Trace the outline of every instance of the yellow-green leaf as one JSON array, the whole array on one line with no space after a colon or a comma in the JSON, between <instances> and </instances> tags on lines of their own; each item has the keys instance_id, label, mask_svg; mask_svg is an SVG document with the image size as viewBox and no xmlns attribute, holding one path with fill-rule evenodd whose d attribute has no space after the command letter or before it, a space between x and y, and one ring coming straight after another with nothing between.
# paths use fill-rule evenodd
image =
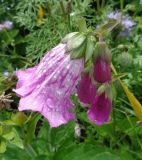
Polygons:
<instances>
[{"instance_id":1,"label":"yellow-green leaf","mask_svg":"<svg viewBox=\"0 0 142 160\"><path fill-rule=\"evenodd\" d=\"M134 111L136 115L139 119L141 122L142 120L142 106L135 96L134 95L128 88L121 80L119 77L118 80L119 81L121 85L129 100ZM113 71L115 74L116 76L117 74L117 72L114 66L113 65L112 63L111 66L111 67Z\"/></svg>"},{"instance_id":2,"label":"yellow-green leaf","mask_svg":"<svg viewBox=\"0 0 142 160\"><path fill-rule=\"evenodd\" d=\"M132 92L130 92L126 85L120 80L119 81L121 85L129 100L132 106L134 111L135 111L135 113L139 119L141 122L142 120L142 106L135 96L134 96Z\"/></svg>"}]
</instances>

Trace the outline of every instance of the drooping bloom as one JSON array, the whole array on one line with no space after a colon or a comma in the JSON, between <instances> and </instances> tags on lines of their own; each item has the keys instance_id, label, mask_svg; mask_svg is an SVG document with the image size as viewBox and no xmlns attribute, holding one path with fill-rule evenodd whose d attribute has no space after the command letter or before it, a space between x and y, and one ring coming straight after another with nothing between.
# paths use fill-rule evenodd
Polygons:
<instances>
[{"instance_id":1,"label":"drooping bloom","mask_svg":"<svg viewBox=\"0 0 142 160\"><path fill-rule=\"evenodd\" d=\"M83 67L83 60L81 59L71 60L69 54L65 54L66 48L66 44L60 44L54 48L46 54L38 65L32 68L27 69L23 71L17 71L16 74L18 78L18 82L15 90L14 90L21 98L19 104L19 109L20 111L27 110L37 111L41 113L45 118L47 118L51 126L52 127L56 127L62 124L66 124L69 120L73 120L75 117L74 113L70 112L71 108L73 108L73 104L71 100L70 101L70 97L75 91L77 83L80 80Z\"/></svg>"},{"instance_id":2,"label":"drooping bloom","mask_svg":"<svg viewBox=\"0 0 142 160\"><path fill-rule=\"evenodd\" d=\"M95 62L94 67L94 78L97 82L102 83L109 82L111 79L111 71L110 64L109 64L104 60L100 57L98 57Z\"/></svg>"},{"instance_id":3,"label":"drooping bloom","mask_svg":"<svg viewBox=\"0 0 142 160\"><path fill-rule=\"evenodd\" d=\"M88 116L89 120L90 120L94 123L98 125L101 125L109 121L110 120L109 116L111 111L112 103L110 99L105 95L105 93L102 94L95 97L94 102L88 112Z\"/></svg>"},{"instance_id":4,"label":"drooping bloom","mask_svg":"<svg viewBox=\"0 0 142 160\"><path fill-rule=\"evenodd\" d=\"M95 83L94 85L91 81L91 77L90 79L89 73L86 73L81 80L79 84L77 92L79 100L84 103L87 104L92 104L92 102L93 102L96 95L96 88Z\"/></svg>"}]
</instances>

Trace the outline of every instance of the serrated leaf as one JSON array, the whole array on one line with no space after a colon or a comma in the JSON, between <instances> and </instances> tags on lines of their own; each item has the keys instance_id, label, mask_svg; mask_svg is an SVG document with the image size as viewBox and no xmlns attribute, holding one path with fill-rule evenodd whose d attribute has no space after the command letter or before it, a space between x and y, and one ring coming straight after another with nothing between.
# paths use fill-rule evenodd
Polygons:
<instances>
[{"instance_id":1,"label":"serrated leaf","mask_svg":"<svg viewBox=\"0 0 142 160\"><path fill-rule=\"evenodd\" d=\"M8 133L3 135L2 137L5 138L5 139L10 141L10 140L14 138L14 136L15 136L13 131L12 131Z\"/></svg>"},{"instance_id":2,"label":"serrated leaf","mask_svg":"<svg viewBox=\"0 0 142 160\"><path fill-rule=\"evenodd\" d=\"M13 129L14 137L15 138L11 139L10 143L22 149L24 148L23 142L19 135L15 129Z\"/></svg>"}]
</instances>

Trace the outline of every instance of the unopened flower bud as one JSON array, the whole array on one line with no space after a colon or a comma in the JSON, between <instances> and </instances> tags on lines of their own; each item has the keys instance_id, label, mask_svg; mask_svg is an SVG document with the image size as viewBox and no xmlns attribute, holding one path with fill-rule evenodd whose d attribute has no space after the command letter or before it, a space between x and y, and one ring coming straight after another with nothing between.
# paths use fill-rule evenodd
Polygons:
<instances>
[{"instance_id":1,"label":"unopened flower bud","mask_svg":"<svg viewBox=\"0 0 142 160\"><path fill-rule=\"evenodd\" d=\"M111 70L110 65L103 60L104 59L98 58L97 58L95 62L94 69L94 78L97 82L102 83L108 82L111 81Z\"/></svg>"},{"instance_id":2,"label":"unopened flower bud","mask_svg":"<svg viewBox=\"0 0 142 160\"><path fill-rule=\"evenodd\" d=\"M106 96L105 92L100 95L96 96L94 102L88 112L88 116L89 120L96 124L97 125L101 125L109 121L110 119L109 115L110 115L111 110L112 106L112 102L111 99Z\"/></svg>"}]
</instances>

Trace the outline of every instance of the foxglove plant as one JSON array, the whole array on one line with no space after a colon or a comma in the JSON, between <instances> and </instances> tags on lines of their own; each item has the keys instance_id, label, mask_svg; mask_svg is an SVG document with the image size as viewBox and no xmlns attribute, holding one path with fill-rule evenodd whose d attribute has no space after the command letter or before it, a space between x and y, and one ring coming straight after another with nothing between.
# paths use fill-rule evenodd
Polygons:
<instances>
[{"instance_id":1,"label":"foxglove plant","mask_svg":"<svg viewBox=\"0 0 142 160\"><path fill-rule=\"evenodd\" d=\"M98 125L101 125L109 121L110 120L109 116L111 111L112 105L112 101L111 92L110 87L111 89L111 67L110 69L111 56L109 51L105 43L103 42L98 42L96 45L96 52L92 78L90 78L89 73L89 72L84 74L84 75L80 82L78 89L78 97L80 101L86 104L89 104L88 117L92 122ZM97 87L98 85L98 91L97 89L96 85Z\"/></svg>"},{"instance_id":2,"label":"foxglove plant","mask_svg":"<svg viewBox=\"0 0 142 160\"><path fill-rule=\"evenodd\" d=\"M102 96L97 94L97 89L96 85L98 86L106 83L110 83L111 79L110 64L110 59L105 43L97 43L98 51L95 58L94 69L94 76L91 75L90 72L83 72L84 69L85 59L84 57L90 56L93 53L91 49L90 54L87 48L88 42L90 47L90 42L85 34L74 32L69 34L63 39L61 43L54 48L49 51L42 59L39 64L31 68L26 69L22 71L20 70L16 71L16 73L18 80L16 88L14 91L21 97L19 104L19 111L30 110L39 112L46 118L47 118L51 127L57 127L62 124L64 124L71 120L75 120L75 114L71 110L74 106L74 105L70 98L72 94L77 92L79 100L85 104L90 108L88 112L88 118L97 125L101 125L109 120L109 114L111 110L111 99L109 99L108 93L104 88ZM91 39L92 47L94 43L92 36ZM75 89L78 84L77 90ZM104 47L100 46L103 44Z\"/></svg>"}]
</instances>

